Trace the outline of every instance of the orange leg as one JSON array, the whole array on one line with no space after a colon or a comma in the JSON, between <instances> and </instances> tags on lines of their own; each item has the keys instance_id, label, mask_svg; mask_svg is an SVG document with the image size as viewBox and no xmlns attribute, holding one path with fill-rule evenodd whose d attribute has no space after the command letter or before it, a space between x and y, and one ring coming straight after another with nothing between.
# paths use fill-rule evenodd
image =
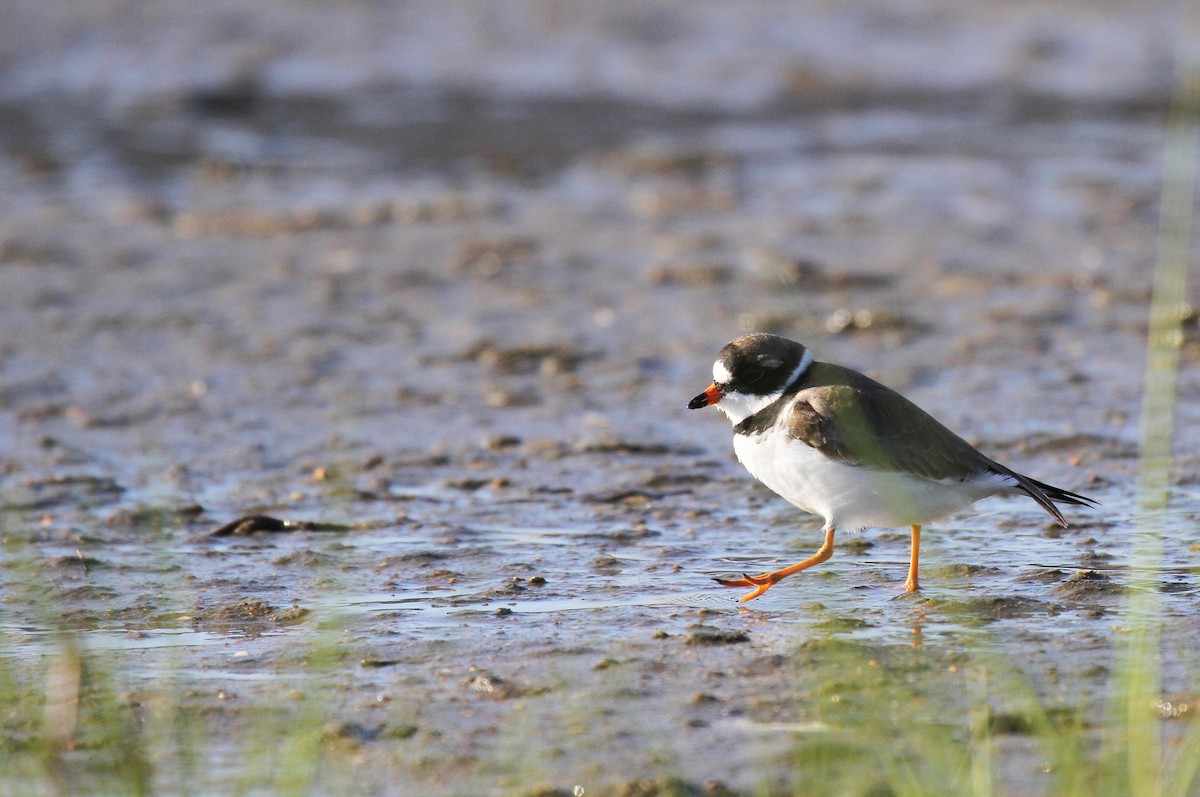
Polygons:
<instances>
[{"instance_id":1,"label":"orange leg","mask_svg":"<svg viewBox=\"0 0 1200 797\"><path fill-rule=\"evenodd\" d=\"M832 556L834 547L834 528L827 528L824 542L814 555L798 563L779 570L754 576L746 575L740 579L714 579L722 585L729 587L753 587L752 591L740 598L738 602L746 602L759 596L768 590L774 584L786 577L826 561Z\"/></svg>"},{"instance_id":2,"label":"orange leg","mask_svg":"<svg viewBox=\"0 0 1200 797\"><path fill-rule=\"evenodd\" d=\"M912 542L910 564L907 580L904 587L905 591L910 593L919 591L920 588L918 578L919 553L921 530L921 526L917 524L911 524Z\"/></svg>"}]
</instances>

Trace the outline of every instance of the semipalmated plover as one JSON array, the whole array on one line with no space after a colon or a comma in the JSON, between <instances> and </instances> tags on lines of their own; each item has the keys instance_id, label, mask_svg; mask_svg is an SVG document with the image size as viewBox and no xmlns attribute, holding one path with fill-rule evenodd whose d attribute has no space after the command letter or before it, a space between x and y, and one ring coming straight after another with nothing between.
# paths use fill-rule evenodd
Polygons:
<instances>
[{"instance_id":1,"label":"semipalmated plover","mask_svg":"<svg viewBox=\"0 0 1200 797\"><path fill-rule=\"evenodd\" d=\"M783 569L738 579L716 579L725 586L754 588L739 600L755 599L781 579L830 559L836 528L911 526L912 544L906 591L917 591L921 525L967 507L985 497L1004 493L1029 495L1064 528L1068 524L1055 503L1095 506L1093 499L1024 476L987 457L902 395L852 369L816 361L804 345L782 337L760 333L741 337L724 346L713 366L713 383L689 403L690 410L715 405L733 422L735 455L753 476L798 508L824 518L825 541L813 556Z\"/></svg>"}]
</instances>

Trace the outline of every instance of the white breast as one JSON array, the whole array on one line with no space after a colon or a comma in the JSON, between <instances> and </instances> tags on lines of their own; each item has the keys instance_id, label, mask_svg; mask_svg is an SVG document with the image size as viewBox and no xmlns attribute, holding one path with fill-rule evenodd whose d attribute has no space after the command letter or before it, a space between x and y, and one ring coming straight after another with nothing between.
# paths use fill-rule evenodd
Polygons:
<instances>
[{"instance_id":1,"label":"white breast","mask_svg":"<svg viewBox=\"0 0 1200 797\"><path fill-rule=\"evenodd\" d=\"M800 441L787 438L781 430L775 429L760 435L734 435L734 448L739 460L756 479L800 509L824 518L827 526L838 528L893 527L926 522L963 509L981 498L1012 488L1014 482L1008 477L992 474L964 482L955 480L932 480L905 473L874 470L867 467L850 465L829 458Z\"/></svg>"}]
</instances>

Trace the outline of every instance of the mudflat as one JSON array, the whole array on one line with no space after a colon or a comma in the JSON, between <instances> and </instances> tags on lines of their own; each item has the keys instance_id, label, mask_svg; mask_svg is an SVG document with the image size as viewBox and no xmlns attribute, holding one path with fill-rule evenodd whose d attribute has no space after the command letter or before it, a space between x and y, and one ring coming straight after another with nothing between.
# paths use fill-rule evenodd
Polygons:
<instances>
[{"instance_id":1,"label":"mudflat","mask_svg":"<svg viewBox=\"0 0 1200 797\"><path fill-rule=\"evenodd\" d=\"M1137 517L1138 426L1171 74L1149 46L1171 22L1131 4L1060 3L1051 11L933 4L893 18L862 2L821 8L614 3L376 6L167 7L160 18L104 2L28 4L1 34L13 67L0 81L0 651L11 680L33 684L71 649L107 673L116 696L142 719L192 717L203 739L190 763L152 775L161 792L271 791L292 758L271 740L311 728L328 788L356 794L685 794L864 793L895 776L886 760L937 778L935 765L877 752L908 733L930 745L969 744L977 712L996 739L999 784L1015 793L1046 793L1053 781L1027 705L1099 744L1116 648L1132 623L1125 601L1139 528L1158 531L1163 733L1169 741L1196 706L1196 550L1200 543L1200 349L1194 288L1184 312L1175 484L1170 512ZM1031 476L1098 499L1100 509L1066 507L1071 528L1058 529L1032 501L994 499L926 529L922 593L905 596L906 530L842 533L834 558L741 607L712 577L772 569L807 557L820 543L819 524L755 484L734 461L724 418L686 411L723 343L751 329L784 334L900 390L994 458Z\"/></svg>"}]
</instances>

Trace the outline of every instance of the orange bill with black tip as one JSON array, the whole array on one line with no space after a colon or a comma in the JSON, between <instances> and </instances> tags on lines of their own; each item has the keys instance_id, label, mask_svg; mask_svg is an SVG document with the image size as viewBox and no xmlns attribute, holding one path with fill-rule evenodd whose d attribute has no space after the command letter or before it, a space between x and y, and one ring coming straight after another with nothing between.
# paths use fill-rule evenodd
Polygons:
<instances>
[{"instance_id":1,"label":"orange bill with black tip","mask_svg":"<svg viewBox=\"0 0 1200 797\"><path fill-rule=\"evenodd\" d=\"M698 409L718 403L724 395L714 382L702 393L691 400L688 405L688 409Z\"/></svg>"}]
</instances>

